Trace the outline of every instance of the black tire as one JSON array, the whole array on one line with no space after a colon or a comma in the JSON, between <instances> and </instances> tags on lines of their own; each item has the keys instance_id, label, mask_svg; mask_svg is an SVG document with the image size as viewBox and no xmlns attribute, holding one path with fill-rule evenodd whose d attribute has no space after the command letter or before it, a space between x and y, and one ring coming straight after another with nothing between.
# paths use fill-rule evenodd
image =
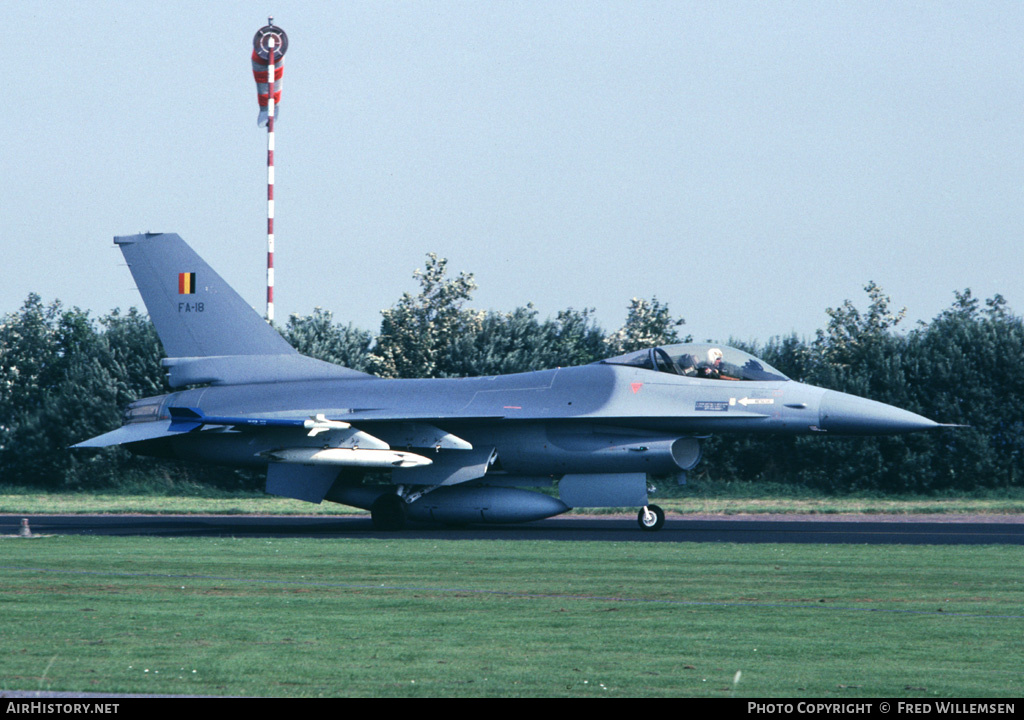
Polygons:
<instances>
[{"instance_id":1,"label":"black tire","mask_svg":"<svg viewBox=\"0 0 1024 720\"><path fill-rule=\"evenodd\" d=\"M396 531L404 529L406 525L406 502L396 494L390 493L385 493L376 500L371 507L371 518L375 529L379 531Z\"/></svg>"},{"instance_id":2,"label":"black tire","mask_svg":"<svg viewBox=\"0 0 1024 720\"><path fill-rule=\"evenodd\" d=\"M665 513L659 506L651 504L647 506L647 510L655 517L652 523L649 517L646 517L645 510L641 509L638 514L638 523L643 530L648 531L656 531L661 529L665 521Z\"/></svg>"}]
</instances>

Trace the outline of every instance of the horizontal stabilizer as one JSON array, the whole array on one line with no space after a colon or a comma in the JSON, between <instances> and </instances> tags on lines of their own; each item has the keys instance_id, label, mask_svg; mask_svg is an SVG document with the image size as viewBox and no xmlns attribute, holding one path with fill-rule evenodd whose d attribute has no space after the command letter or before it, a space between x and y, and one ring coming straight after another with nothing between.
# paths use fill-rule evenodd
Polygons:
<instances>
[{"instance_id":1,"label":"horizontal stabilizer","mask_svg":"<svg viewBox=\"0 0 1024 720\"><path fill-rule=\"evenodd\" d=\"M165 420L161 421L134 423L128 424L109 432L82 442L72 446L74 448L100 448L150 440L176 435L180 431L170 429L171 423Z\"/></svg>"}]
</instances>

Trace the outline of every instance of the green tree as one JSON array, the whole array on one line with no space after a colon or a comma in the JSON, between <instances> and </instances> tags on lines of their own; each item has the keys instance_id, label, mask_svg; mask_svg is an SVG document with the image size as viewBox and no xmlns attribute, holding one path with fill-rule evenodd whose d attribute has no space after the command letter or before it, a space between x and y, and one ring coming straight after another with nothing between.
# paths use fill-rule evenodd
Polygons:
<instances>
[{"instance_id":1,"label":"green tree","mask_svg":"<svg viewBox=\"0 0 1024 720\"><path fill-rule=\"evenodd\" d=\"M691 341L691 336L681 340L678 328L685 324L684 318L673 318L667 305L661 302L655 297L649 300L634 297L630 302L625 324L618 330L606 338L605 342L609 356L619 355L646 348Z\"/></svg>"},{"instance_id":2,"label":"green tree","mask_svg":"<svg viewBox=\"0 0 1024 720\"><path fill-rule=\"evenodd\" d=\"M792 336L745 348L795 379L896 405L959 428L894 437L854 438L713 436L705 444L705 459L698 471L714 478L780 482L836 491L920 492L1021 485L1024 473L1024 323L998 294L983 303L967 290L955 293L955 302L933 320L904 334L896 332L905 311L893 312L890 298L874 283L867 284L868 308L863 313L850 301L826 311L830 322L809 343ZM19 311L0 318L0 482L61 488L110 486L136 476L167 475L228 487L255 487L262 479L255 474L176 465L170 472L159 460L134 457L122 448L68 452L68 446L118 426L124 406L136 398L168 393L160 343L148 318L133 308L126 313L116 310L96 322L78 308L66 309L57 301L48 305L32 293ZM304 354L393 377L444 377L497 374L578 365L641 347L678 342L682 319L674 319L663 302L633 299L625 326L607 336L594 321L592 309L566 309L543 321L531 304L506 313L466 309L475 286L472 275L446 276L446 261L430 254L426 269L416 273L421 293L406 296L383 314L381 337L334 322L331 313L318 309L311 316L290 318L284 336Z\"/></svg>"},{"instance_id":3,"label":"green tree","mask_svg":"<svg viewBox=\"0 0 1024 720\"><path fill-rule=\"evenodd\" d=\"M0 327L0 416L4 419L0 449L0 476L5 482L23 485L72 486L87 483L110 471L106 462L90 463L89 459L77 458L66 451L69 445L115 426L119 418L117 367L94 323L79 308L65 310L58 301L45 306L38 295L31 294L19 313L7 315Z\"/></svg>"},{"instance_id":4,"label":"green tree","mask_svg":"<svg viewBox=\"0 0 1024 720\"><path fill-rule=\"evenodd\" d=\"M926 468L937 487L967 488L1018 485L1024 482L1024 421L1019 410L1024 404L1024 320L1012 314L1001 296L997 295L986 301L984 309L969 289L957 294L954 304L929 323L911 334L905 355L908 377L915 390L913 409L937 420L965 426L930 437Z\"/></svg>"},{"instance_id":5,"label":"green tree","mask_svg":"<svg viewBox=\"0 0 1024 720\"><path fill-rule=\"evenodd\" d=\"M816 338L812 345L812 366L809 373L813 380L828 387L867 396L880 400L904 380L899 374L899 356L904 340L893 331L906 315L906 308L894 312L891 308L891 299L875 282L869 282L864 288L870 299L867 311L863 314L847 299L839 309L828 308L829 323L826 329L817 331Z\"/></svg>"},{"instance_id":6,"label":"green tree","mask_svg":"<svg viewBox=\"0 0 1024 720\"><path fill-rule=\"evenodd\" d=\"M714 477L760 481L771 480L841 492L864 490L925 493L945 490L1018 485L1024 480L1024 424L1018 409L1024 404L1024 326L998 295L983 304L967 290L957 293L952 307L903 336L892 331L903 315L889 311L889 300L873 282L866 287L871 300L868 312L862 315L850 301L829 313L830 323L809 346L792 339L766 347L760 355L795 379L885 402L945 423L959 423L962 427L891 437L837 438L800 437L784 438L714 437L708 442L704 470Z\"/></svg>"},{"instance_id":7,"label":"green tree","mask_svg":"<svg viewBox=\"0 0 1024 720\"><path fill-rule=\"evenodd\" d=\"M446 278L447 260L430 253L424 271L418 270L413 274L420 284L420 292L416 297L406 292L396 305L382 312L381 332L367 364L369 371L383 377L397 378L439 377L445 374L444 359L448 350L459 338L479 331L484 313L463 308L476 286L472 274L461 273L455 278Z\"/></svg>"},{"instance_id":8,"label":"green tree","mask_svg":"<svg viewBox=\"0 0 1024 720\"><path fill-rule=\"evenodd\" d=\"M575 310L571 308L558 312L555 318L539 321L536 310L531 304L508 313L488 312L482 319L478 331L460 336L448 349L445 360L445 376L469 376L492 375L531 371L584 364L603 357L603 331L594 323L591 309Z\"/></svg>"},{"instance_id":9,"label":"green tree","mask_svg":"<svg viewBox=\"0 0 1024 720\"><path fill-rule=\"evenodd\" d=\"M170 392L166 373L161 364L165 354L154 326L147 316L132 307L124 314L118 309L99 319L100 331L108 357L110 374L114 378L116 394L114 401L119 408L136 399Z\"/></svg>"},{"instance_id":10,"label":"green tree","mask_svg":"<svg viewBox=\"0 0 1024 720\"><path fill-rule=\"evenodd\" d=\"M39 438L33 437L31 430L38 430L37 413L58 374L56 367L59 358L54 329L61 310L59 305L44 306L39 295L30 294L19 312L6 315L0 325L0 478L9 483L25 483L27 473L22 472L21 457L27 456L33 459L40 455Z\"/></svg>"},{"instance_id":11,"label":"green tree","mask_svg":"<svg viewBox=\"0 0 1024 720\"><path fill-rule=\"evenodd\" d=\"M346 325L334 322L332 313L317 306L311 315L303 316L292 314L289 318L283 336L301 354L361 371L365 370L370 356L370 348L373 342L372 332L357 329L350 323Z\"/></svg>"}]
</instances>

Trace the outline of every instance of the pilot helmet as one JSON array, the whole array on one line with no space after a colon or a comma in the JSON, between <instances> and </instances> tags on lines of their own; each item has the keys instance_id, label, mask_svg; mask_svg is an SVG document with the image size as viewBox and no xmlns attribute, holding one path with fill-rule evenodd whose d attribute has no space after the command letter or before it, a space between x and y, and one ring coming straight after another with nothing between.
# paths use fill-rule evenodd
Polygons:
<instances>
[{"instance_id":1,"label":"pilot helmet","mask_svg":"<svg viewBox=\"0 0 1024 720\"><path fill-rule=\"evenodd\" d=\"M723 353L720 349L716 348L712 348L708 350L707 356L709 363L713 365L715 364L723 358Z\"/></svg>"}]
</instances>

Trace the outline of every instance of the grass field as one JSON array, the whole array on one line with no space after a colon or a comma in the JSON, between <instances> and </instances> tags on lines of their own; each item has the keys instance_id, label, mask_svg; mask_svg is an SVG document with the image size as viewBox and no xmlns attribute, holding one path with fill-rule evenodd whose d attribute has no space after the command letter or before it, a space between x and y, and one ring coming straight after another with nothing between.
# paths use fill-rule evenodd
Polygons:
<instances>
[{"instance_id":1,"label":"grass field","mask_svg":"<svg viewBox=\"0 0 1024 720\"><path fill-rule=\"evenodd\" d=\"M0 689L270 696L489 696L1018 697L1024 694L1024 548L999 546L844 546L312 539L59 537L0 540Z\"/></svg>"}]
</instances>

